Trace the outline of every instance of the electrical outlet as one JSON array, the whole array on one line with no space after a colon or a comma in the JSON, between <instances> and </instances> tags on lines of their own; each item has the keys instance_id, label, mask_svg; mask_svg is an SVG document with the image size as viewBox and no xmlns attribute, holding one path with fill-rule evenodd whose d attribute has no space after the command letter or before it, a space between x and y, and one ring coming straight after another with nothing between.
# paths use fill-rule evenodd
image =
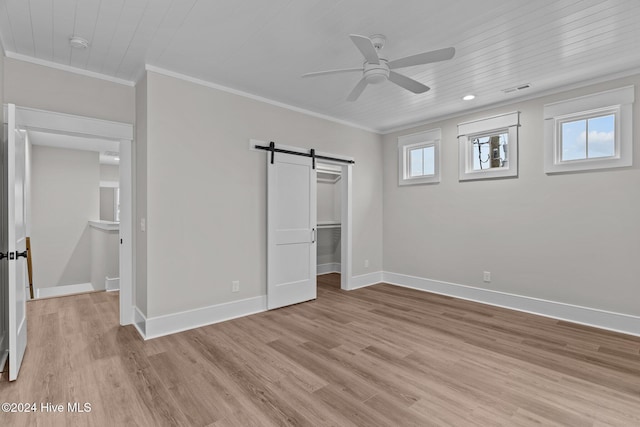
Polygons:
<instances>
[{"instance_id":1,"label":"electrical outlet","mask_svg":"<svg viewBox=\"0 0 640 427\"><path fill-rule=\"evenodd\" d=\"M240 284L239 281L235 280L237 281L232 281L232 292L239 292L240 288Z\"/></svg>"},{"instance_id":2,"label":"electrical outlet","mask_svg":"<svg viewBox=\"0 0 640 427\"><path fill-rule=\"evenodd\" d=\"M483 274L483 281L487 283L491 282L491 273L488 271L484 271Z\"/></svg>"},{"instance_id":3,"label":"electrical outlet","mask_svg":"<svg viewBox=\"0 0 640 427\"><path fill-rule=\"evenodd\" d=\"M369 261L368 259L364 261L364 267L367 268L369 267Z\"/></svg>"}]
</instances>

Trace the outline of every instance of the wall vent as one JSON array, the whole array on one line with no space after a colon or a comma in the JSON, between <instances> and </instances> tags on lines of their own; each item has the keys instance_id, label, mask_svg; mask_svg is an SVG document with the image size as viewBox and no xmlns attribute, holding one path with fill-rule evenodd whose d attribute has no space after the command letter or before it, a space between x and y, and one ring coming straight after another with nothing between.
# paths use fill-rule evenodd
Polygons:
<instances>
[{"instance_id":1,"label":"wall vent","mask_svg":"<svg viewBox=\"0 0 640 427\"><path fill-rule=\"evenodd\" d=\"M532 86L528 83L524 84L523 84L508 88L502 90L505 94L519 91L530 88Z\"/></svg>"}]
</instances>

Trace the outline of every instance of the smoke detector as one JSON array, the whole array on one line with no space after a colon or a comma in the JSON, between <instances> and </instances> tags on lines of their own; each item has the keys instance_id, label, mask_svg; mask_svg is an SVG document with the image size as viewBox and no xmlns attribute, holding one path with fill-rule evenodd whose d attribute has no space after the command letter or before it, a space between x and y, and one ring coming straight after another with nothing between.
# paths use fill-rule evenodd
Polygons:
<instances>
[{"instance_id":1,"label":"smoke detector","mask_svg":"<svg viewBox=\"0 0 640 427\"><path fill-rule=\"evenodd\" d=\"M81 37L77 36L72 36L69 41L69 43L72 48L81 49L85 49L89 46L89 42L85 39Z\"/></svg>"}]
</instances>

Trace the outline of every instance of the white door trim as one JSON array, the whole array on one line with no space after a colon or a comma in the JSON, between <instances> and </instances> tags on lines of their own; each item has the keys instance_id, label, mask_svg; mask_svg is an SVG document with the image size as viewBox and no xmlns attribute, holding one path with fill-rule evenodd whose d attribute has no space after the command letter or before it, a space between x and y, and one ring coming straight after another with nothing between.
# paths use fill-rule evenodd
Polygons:
<instances>
[{"instance_id":1,"label":"white door trim","mask_svg":"<svg viewBox=\"0 0 640 427\"><path fill-rule=\"evenodd\" d=\"M133 125L126 123L116 122L93 118L25 107L16 106L16 114L18 123L32 130L39 130L67 134L72 134L116 140L133 140Z\"/></svg>"},{"instance_id":2,"label":"white door trim","mask_svg":"<svg viewBox=\"0 0 640 427\"><path fill-rule=\"evenodd\" d=\"M121 205L120 237L123 242L120 248L120 325L127 325L133 323L134 306L133 301L133 268L134 262L132 221L134 208L134 201L132 196L134 171L132 155L133 151L133 124L116 122L37 109L16 106L16 121L18 126L22 128L89 137L115 140L120 142L120 171Z\"/></svg>"}]
</instances>

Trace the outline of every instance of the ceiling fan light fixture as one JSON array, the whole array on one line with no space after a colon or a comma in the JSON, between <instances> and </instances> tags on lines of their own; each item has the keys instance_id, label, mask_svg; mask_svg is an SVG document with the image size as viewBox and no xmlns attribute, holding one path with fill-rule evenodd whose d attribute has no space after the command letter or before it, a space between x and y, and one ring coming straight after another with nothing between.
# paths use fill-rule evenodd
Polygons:
<instances>
[{"instance_id":1,"label":"ceiling fan light fixture","mask_svg":"<svg viewBox=\"0 0 640 427\"><path fill-rule=\"evenodd\" d=\"M365 67L364 78L368 84L378 84L383 82L387 80L389 76L389 70L387 66L382 66L387 64L374 65L372 66L368 64Z\"/></svg>"},{"instance_id":2,"label":"ceiling fan light fixture","mask_svg":"<svg viewBox=\"0 0 640 427\"><path fill-rule=\"evenodd\" d=\"M469 95L465 95L462 99L465 101L469 101L475 99L475 95L471 94L467 94Z\"/></svg>"},{"instance_id":3,"label":"ceiling fan light fixture","mask_svg":"<svg viewBox=\"0 0 640 427\"><path fill-rule=\"evenodd\" d=\"M69 39L69 43L72 48L81 49L85 49L89 46L89 42L85 39L81 37L77 36L73 36Z\"/></svg>"}]
</instances>

